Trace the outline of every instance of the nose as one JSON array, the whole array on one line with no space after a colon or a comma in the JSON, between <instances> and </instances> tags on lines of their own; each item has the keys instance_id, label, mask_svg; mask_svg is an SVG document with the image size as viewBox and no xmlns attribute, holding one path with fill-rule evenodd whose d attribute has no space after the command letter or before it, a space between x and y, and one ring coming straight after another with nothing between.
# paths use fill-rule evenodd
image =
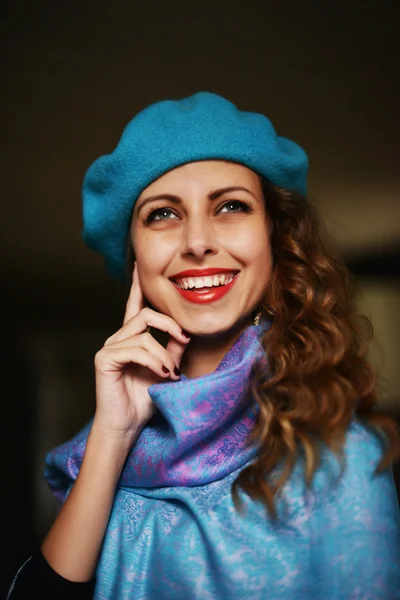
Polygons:
<instances>
[{"instance_id":1,"label":"nose","mask_svg":"<svg viewBox=\"0 0 400 600\"><path fill-rule=\"evenodd\" d=\"M194 257L200 259L207 255L215 255L218 251L218 245L214 230L208 219L200 219L188 219L185 225L182 243L182 255Z\"/></svg>"}]
</instances>

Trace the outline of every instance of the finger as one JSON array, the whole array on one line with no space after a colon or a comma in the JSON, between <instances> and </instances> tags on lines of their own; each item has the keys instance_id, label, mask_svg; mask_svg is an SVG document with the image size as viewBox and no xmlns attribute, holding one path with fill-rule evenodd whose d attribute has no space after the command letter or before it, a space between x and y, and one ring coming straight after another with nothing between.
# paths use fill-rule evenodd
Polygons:
<instances>
[{"instance_id":1,"label":"finger","mask_svg":"<svg viewBox=\"0 0 400 600\"><path fill-rule=\"evenodd\" d=\"M153 373L165 379L172 376L169 370L158 357L148 352L144 348L137 347L103 348L96 354L95 361L95 367L98 374L103 375L120 374L123 368L130 364L139 365L148 369Z\"/></svg>"},{"instance_id":2,"label":"finger","mask_svg":"<svg viewBox=\"0 0 400 600\"><path fill-rule=\"evenodd\" d=\"M177 366L171 354L149 333L146 332L140 335L134 336L117 341L112 344L107 345L107 350L117 350L123 348L140 348L157 357L168 370L172 376L177 377L177 374L175 370Z\"/></svg>"},{"instance_id":3,"label":"finger","mask_svg":"<svg viewBox=\"0 0 400 600\"><path fill-rule=\"evenodd\" d=\"M189 339L185 336L181 327L170 317L146 307L140 311L140 313L133 317L123 325L123 327L107 339L104 345L107 346L120 340L128 338L135 335L138 335L144 332L150 327L167 333L173 338L186 344L188 343Z\"/></svg>"},{"instance_id":4,"label":"finger","mask_svg":"<svg viewBox=\"0 0 400 600\"><path fill-rule=\"evenodd\" d=\"M125 324L135 316L143 309L144 303L144 298L139 279L137 266L135 261L132 280L132 284L126 306L126 309L123 322Z\"/></svg>"},{"instance_id":5,"label":"finger","mask_svg":"<svg viewBox=\"0 0 400 600\"><path fill-rule=\"evenodd\" d=\"M173 359L178 369L179 369L182 358L185 351L190 341L190 337L185 337L185 341L171 337L167 344L166 350L170 355Z\"/></svg>"}]
</instances>

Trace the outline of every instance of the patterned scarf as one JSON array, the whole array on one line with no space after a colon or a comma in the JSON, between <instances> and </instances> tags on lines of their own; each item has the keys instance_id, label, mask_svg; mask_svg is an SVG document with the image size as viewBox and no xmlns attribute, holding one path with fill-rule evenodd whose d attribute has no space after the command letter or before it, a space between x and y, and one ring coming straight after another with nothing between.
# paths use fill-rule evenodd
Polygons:
<instances>
[{"instance_id":1,"label":"patterned scarf","mask_svg":"<svg viewBox=\"0 0 400 600\"><path fill-rule=\"evenodd\" d=\"M215 481L243 466L256 455L256 446L248 444L248 437L254 425L257 411L249 391L249 382L255 361L260 362L266 367L266 357L260 342L261 335L269 326L265 322L256 326L249 326L236 341L213 373L190 380L182 374L180 381L154 384L149 389L150 396L158 410L156 415L142 431L125 464L120 480L119 485L137 487L194 486ZM91 420L74 438L57 447L47 455L44 475L55 495L62 500L71 484L76 479L83 457L86 442L92 422Z\"/></svg>"}]
</instances>

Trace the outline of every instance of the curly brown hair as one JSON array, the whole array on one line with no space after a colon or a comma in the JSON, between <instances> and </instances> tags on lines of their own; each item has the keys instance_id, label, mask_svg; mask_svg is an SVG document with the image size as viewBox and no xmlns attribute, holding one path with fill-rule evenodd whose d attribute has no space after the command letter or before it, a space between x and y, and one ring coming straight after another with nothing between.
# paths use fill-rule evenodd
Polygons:
<instances>
[{"instance_id":1,"label":"curly brown hair","mask_svg":"<svg viewBox=\"0 0 400 600\"><path fill-rule=\"evenodd\" d=\"M235 505L240 508L239 487L255 500L262 500L272 517L276 517L276 498L289 477L300 454L304 455L305 479L309 486L319 465L321 443L342 458L346 430L355 415L366 425L376 432L383 442L383 455L376 471L384 470L400 457L399 431L396 421L377 407L377 378L366 356L373 333L370 321L358 313L355 281L343 263L322 238L321 226L314 207L305 197L263 181L264 195L271 228L271 244L274 261L273 272L261 311L272 322L262 341L268 360L268 373L255 368L251 383L251 390L259 408L256 424L249 440L257 443L259 448L257 459L240 473L232 488ZM278 478L272 481L271 473L279 464L283 467Z\"/></svg>"}]
</instances>

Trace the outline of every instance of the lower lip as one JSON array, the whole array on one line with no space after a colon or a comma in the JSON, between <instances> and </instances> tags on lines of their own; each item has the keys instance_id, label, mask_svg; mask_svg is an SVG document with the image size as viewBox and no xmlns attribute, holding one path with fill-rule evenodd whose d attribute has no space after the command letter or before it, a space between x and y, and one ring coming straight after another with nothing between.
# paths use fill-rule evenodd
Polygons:
<instances>
[{"instance_id":1,"label":"lower lip","mask_svg":"<svg viewBox=\"0 0 400 600\"><path fill-rule=\"evenodd\" d=\"M184 299L197 304L204 304L214 302L221 299L223 297L228 293L234 284L237 278L236 274L232 281L228 284L221 286L213 288L205 288L190 290L183 289L175 285L175 287Z\"/></svg>"}]
</instances>

